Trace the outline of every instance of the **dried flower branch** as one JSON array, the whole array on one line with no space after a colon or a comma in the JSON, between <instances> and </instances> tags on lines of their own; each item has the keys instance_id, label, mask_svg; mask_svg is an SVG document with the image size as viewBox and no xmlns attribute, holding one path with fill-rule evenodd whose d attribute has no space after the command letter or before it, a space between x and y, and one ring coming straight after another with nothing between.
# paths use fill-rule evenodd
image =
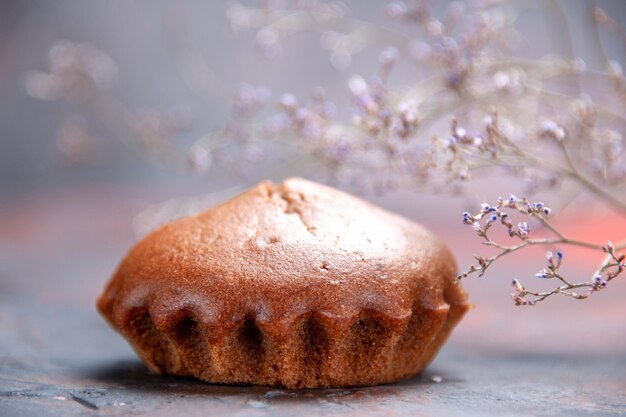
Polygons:
<instances>
[{"instance_id":1,"label":"dried flower branch","mask_svg":"<svg viewBox=\"0 0 626 417\"><path fill-rule=\"evenodd\" d=\"M598 245L584 241L571 239L554 227L547 217L552 211L541 202L532 203L527 198L519 199L512 194L508 199L498 198L496 205L482 204L479 212L475 214L463 213L463 223L472 227L484 245L496 248L500 251L491 257L475 256L477 263L456 277L460 280L474 274L481 277L498 259L532 245L568 245L582 247L607 253L606 258L589 281L574 283L564 277L560 270L565 254L560 250L555 253L550 251L546 253L547 267L535 274L538 279L557 279L560 285L551 291L540 292L527 289L518 279L511 280L515 291L512 297L516 305L533 305L555 294L559 294L577 299L585 299L591 294L604 288L626 268L624 253L617 254L616 251L626 248L626 243L615 246L609 241L606 245ZM555 237L549 238L531 238L531 227L526 220L515 225L506 209L536 220ZM511 238L517 239L520 243L510 246L499 243L492 239L489 232L493 226L499 224L504 227ZM587 289L586 293L581 293L576 289Z\"/></svg>"}]
</instances>

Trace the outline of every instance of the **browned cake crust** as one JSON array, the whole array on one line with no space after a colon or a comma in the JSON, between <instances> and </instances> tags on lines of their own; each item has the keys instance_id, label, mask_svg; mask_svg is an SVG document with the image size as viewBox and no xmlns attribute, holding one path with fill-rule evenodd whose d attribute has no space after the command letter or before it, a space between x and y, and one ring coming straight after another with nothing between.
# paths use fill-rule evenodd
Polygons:
<instances>
[{"instance_id":1,"label":"browned cake crust","mask_svg":"<svg viewBox=\"0 0 626 417\"><path fill-rule=\"evenodd\" d=\"M219 206L164 226L138 243L123 261L97 303L101 314L126 337L150 368L161 373L192 376L209 382L259 384L297 388L334 387L377 384L403 379L424 370L468 308L465 292L453 282L456 266L450 251L435 237L419 225L343 192L294 177L276 186L265 181Z\"/></svg>"}]
</instances>

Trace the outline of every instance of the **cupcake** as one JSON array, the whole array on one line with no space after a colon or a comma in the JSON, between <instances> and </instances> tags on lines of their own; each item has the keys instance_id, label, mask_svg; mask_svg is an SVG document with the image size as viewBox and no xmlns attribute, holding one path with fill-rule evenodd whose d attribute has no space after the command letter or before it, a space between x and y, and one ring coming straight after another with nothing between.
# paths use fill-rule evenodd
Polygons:
<instances>
[{"instance_id":1,"label":"cupcake","mask_svg":"<svg viewBox=\"0 0 626 417\"><path fill-rule=\"evenodd\" d=\"M386 383L410 377L422 371L431 361L469 307L462 287L454 282L456 268L454 258L445 245L422 226L338 190L293 177L277 185L265 181L226 202L196 215L167 224L140 241L125 257L96 304L101 313L129 342L146 364L158 373L195 377L208 382L230 384L257 384L291 388L344 387Z\"/></svg>"}]
</instances>

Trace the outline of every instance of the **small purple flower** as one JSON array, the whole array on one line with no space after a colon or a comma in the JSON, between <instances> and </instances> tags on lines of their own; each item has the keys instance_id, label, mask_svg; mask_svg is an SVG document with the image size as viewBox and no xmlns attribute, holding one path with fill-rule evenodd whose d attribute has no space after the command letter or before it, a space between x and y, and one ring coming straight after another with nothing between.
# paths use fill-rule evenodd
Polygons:
<instances>
[{"instance_id":1,"label":"small purple flower","mask_svg":"<svg viewBox=\"0 0 626 417\"><path fill-rule=\"evenodd\" d=\"M560 266L564 256L562 252L561 251L557 251L556 254L556 260L554 263L554 269L558 269Z\"/></svg>"},{"instance_id":2,"label":"small purple flower","mask_svg":"<svg viewBox=\"0 0 626 417\"><path fill-rule=\"evenodd\" d=\"M550 214L552 210L550 208L546 207L543 208L543 212L545 215L549 215Z\"/></svg>"},{"instance_id":3,"label":"small purple flower","mask_svg":"<svg viewBox=\"0 0 626 417\"><path fill-rule=\"evenodd\" d=\"M528 223L526 222L520 222L517 227L518 229L518 236L522 239L528 239L530 231L530 227Z\"/></svg>"},{"instance_id":4,"label":"small purple flower","mask_svg":"<svg viewBox=\"0 0 626 417\"><path fill-rule=\"evenodd\" d=\"M467 133L465 129L463 128L457 128L454 133L454 137L455 137L460 140L464 140L467 135Z\"/></svg>"},{"instance_id":5,"label":"small purple flower","mask_svg":"<svg viewBox=\"0 0 626 417\"><path fill-rule=\"evenodd\" d=\"M509 197L508 202L509 200L509 204L513 204L517 202L518 200L518 199L515 195L511 194Z\"/></svg>"},{"instance_id":6,"label":"small purple flower","mask_svg":"<svg viewBox=\"0 0 626 417\"><path fill-rule=\"evenodd\" d=\"M550 137L558 141L563 141L566 135L565 129L553 120L545 120L541 126L542 134Z\"/></svg>"},{"instance_id":7,"label":"small purple flower","mask_svg":"<svg viewBox=\"0 0 626 417\"><path fill-rule=\"evenodd\" d=\"M542 210L544 207L544 203L542 202L536 202L535 205L534 205L537 210Z\"/></svg>"},{"instance_id":8,"label":"small purple flower","mask_svg":"<svg viewBox=\"0 0 626 417\"><path fill-rule=\"evenodd\" d=\"M380 65L384 68L389 68L394 65L398 58L399 52L396 47L391 46L385 49L379 56L379 61Z\"/></svg>"},{"instance_id":9,"label":"small purple flower","mask_svg":"<svg viewBox=\"0 0 626 417\"><path fill-rule=\"evenodd\" d=\"M295 109L297 105L297 101L296 97L292 94L288 93L284 93L286 94L283 94L279 102L280 105L287 110L295 110Z\"/></svg>"},{"instance_id":10,"label":"small purple flower","mask_svg":"<svg viewBox=\"0 0 626 417\"><path fill-rule=\"evenodd\" d=\"M309 117L310 113L308 109L304 108L298 108L295 113L295 119L299 122L304 122Z\"/></svg>"},{"instance_id":11,"label":"small purple flower","mask_svg":"<svg viewBox=\"0 0 626 417\"><path fill-rule=\"evenodd\" d=\"M603 279L603 276L599 274L598 274L594 276L593 280L594 288L592 289L597 290L601 288L605 288L607 286L608 282L607 280Z\"/></svg>"},{"instance_id":12,"label":"small purple flower","mask_svg":"<svg viewBox=\"0 0 626 417\"><path fill-rule=\"evenodd\" d=\"M389 3L386 8L386 12L390 17L395 18L400 18L405 16L407 12L407 7L405 3L401 1L394 1L390 3Z\"/></svg>"},{"instance_id":13,"label":"small purple flower","mask_svg":"<svg viewBox=\"0 0 626 417\"><path fill-rule=\"evenodd\" d=\"M473 216L468 212L464 212L463 215L463 223L466 224L473 224Z\"/></svg>"},{"instance_id":14,"label":"small purple flower","mask_svg":"<svg viewBox=\"0 0 626 417\"><path fill-rule=\"evenodd\" d=\"M603 246L603 251L609 253L614 251L614 246L612 242L610 241L608 241L606 245Z\"/></svg>"}]
</instances>

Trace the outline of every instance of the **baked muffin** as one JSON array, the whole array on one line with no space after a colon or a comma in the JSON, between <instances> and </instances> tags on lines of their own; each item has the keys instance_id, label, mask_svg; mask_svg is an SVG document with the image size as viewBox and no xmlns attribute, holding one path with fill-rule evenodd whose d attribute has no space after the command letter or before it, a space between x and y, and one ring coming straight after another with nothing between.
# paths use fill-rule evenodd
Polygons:
<instances>
[{"instance_id":1,"label":"baked muffin","mask_svg":"<svg viewBox=\"0 0 626 417\"><path fill-rule=\"evenodd\" d=\"M468 308L465 292L454 281L456 267L452 254L439 240L420 225L337 190L294 177L276 185L266 181L216 207L161 227L138 243L123 260L97 303L100 312L129 342L150 368L155 372L195 377L208 382L234 384L257 384L295 388L340 387L387 383L412 376L426 367Z\"/></svg>"}]
</instances>

